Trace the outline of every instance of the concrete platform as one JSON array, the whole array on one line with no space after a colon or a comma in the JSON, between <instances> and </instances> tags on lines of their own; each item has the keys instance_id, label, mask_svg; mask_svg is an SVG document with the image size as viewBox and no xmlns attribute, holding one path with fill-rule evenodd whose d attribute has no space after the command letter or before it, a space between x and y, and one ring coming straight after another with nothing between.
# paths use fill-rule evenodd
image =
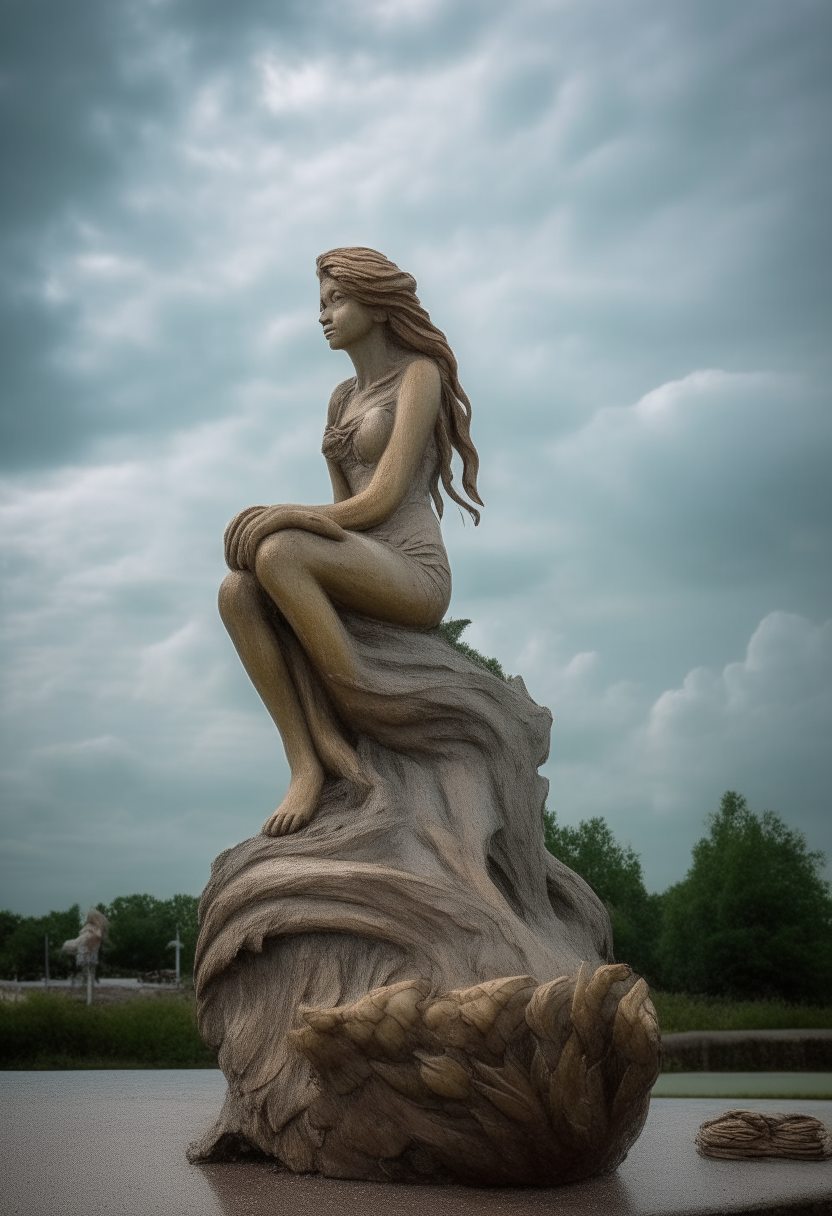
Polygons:
<instances>
[{"instance_id":1,"label":"concrete platform","mask_svg":"<svg viewBox=\"0 0 832 1216\"><path fill-rule=\"evenodd\" d=\"M724 1099L654 1099L646 1131L616 1175L553 1190L488 1190L457 1187L421 1187L341 1181L287 1174L268 1164L189 1166L184 1155L187 1143L214 1120L226 1087L221 1073L210 1070L115 1071L0 1072L0 1208L5 1216L343 1216L529 1216L546 1212L567 1216L711 1216L730 1213L832 1215L832 1162L722 1162L699 1158L692 1143L698 1124L733 1105ZM748 1101L742 1105L759 1110L804 1111L832 1123L832 1101Z\"/></svg>"}]
</instances>

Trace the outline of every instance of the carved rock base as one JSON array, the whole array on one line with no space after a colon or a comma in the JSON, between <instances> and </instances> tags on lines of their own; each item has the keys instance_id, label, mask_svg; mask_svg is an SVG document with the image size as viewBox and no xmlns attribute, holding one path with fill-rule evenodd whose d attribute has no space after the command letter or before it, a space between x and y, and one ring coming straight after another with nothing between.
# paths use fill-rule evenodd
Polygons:
<instances>
[{"instance_id":1,"label":"carved rock base","mask_svg":"<svg viewBox=\"0 0 832 1216\"><path fill-rule=\"evenodd\" d=\"M215 1129L191 1148L191 1161L228 1160L254 1150L271 1155L294 1171L317 1171L338 1178L552 1185L616 1167L642 1128L659 1059L659 1032L645 984L612 960L610 917L589 886L544 849L541 814L547 784L536 772L547 753L551 715L530 698L521 680L501 681L437 637L345 615L378 723L372 734L354 724L351 744L372 785L366 791L338 778L327 782L313 822L287 838L255 837L218 856L201 903L195 981L200 1031L216 1052L230 1089Z\"/></svg>"}]
</instances>

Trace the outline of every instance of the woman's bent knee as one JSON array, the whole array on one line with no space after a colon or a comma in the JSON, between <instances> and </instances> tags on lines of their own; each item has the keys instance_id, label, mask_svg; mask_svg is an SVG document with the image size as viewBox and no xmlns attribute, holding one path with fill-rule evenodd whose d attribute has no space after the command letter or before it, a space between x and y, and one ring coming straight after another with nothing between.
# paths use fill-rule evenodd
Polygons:
<instances>
[{"instance_id":1,"label":"woman's bent knee","mask_svg":"<svg viewBox=\"0 0 832 1216\"><path fill-rule=\"evenodd\" d=\"M265 537L258 546L254 565L257 578L264 586L273 586L278 583L283 573L290 570L294 571L303 560L303 554L309 534L297 529L285 529Z\"/></svg>"},{"instance_id":2,"label":"woman's bent knee","mask_svg":"<svg viewBox=\"0 0 832 1216\"><path fill-rule=\"evenodd\" d=\"M226 576L220 587L218 595L218 604L220 615L224 622L236 617L242 612L250 612L254 601L259 595L255 576L246 571L233 571Z\"/></svg>"}]
</instances>

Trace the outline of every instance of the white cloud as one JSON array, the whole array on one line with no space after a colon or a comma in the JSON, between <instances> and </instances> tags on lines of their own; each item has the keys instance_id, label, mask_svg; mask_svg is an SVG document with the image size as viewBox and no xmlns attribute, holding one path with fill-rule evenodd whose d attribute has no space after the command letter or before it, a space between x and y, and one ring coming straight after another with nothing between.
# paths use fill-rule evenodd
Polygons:
<instances>
[{"instance_id":1,"label":"white cloud","mask_svg":"<svg viewBox=\"0 0 832 1216\"><path fill-rule=\"evenodd\" d=\"M319 62L308 62L295 69L282 65L271 53L264 56L258 66L262 76L262 92L265 103L270 110L276 113L297 110L307 110L328 100L331 102L338 92L338 74Z\"/></svg>"},{"instance_id":2,"label":"white cloud","mask_svg":"<svg viewBox=\"0 0 832 1216\"><path fill-rule=\"evenodd\" d=\"M568 823L600 814L641 852L648 884L660 890L685 872L692 844L702 833L702 822L727 788L742 792L755 810L774 809L816 844L825 834L829 802L828 739L832 736L832 620L817 625L796 614L776 612L763 619L751 637L743 659L729 663L720 671L699 667L689 672L679 687L666 690L651 703L643 687L605 683L599 656L578 656L549 676L554 716L552 757L546 769L552 783L551 804Z\"/></svg>"},{"instance_id":3,"label":"white cloud","mask_svg":"<svg viewBox=\"0 0 832 1216\"><path fill-rule=\"evenodd\" d=\"M832 620L818 627L799 615L777 612L765 618L752 636L743 661L729 664L718 675L702 667L689 672L681 688L665 692L651 709L646 743L656 765L664 767L666 782L680 761L688 770L701 759L703 748L718 749L721 755L748 773L756 765L755 784L760 789L766 777L784 789L796 778L795 767L804 760L804 753L819 749L832 730Z\"/></svg>"}]
</instances>

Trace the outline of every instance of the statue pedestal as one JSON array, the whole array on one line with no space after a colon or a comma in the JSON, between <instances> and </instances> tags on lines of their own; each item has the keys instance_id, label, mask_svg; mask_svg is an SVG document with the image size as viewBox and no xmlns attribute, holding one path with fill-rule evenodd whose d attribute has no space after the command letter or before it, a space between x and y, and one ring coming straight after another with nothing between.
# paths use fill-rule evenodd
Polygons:
<instances>
[{"instance_id":1,"label":"statue pedestal","mask_svg":"<svg viewBox=\"0 0 832 1216\"><path fill-rule=\"evenodd\" d=\"M545 850L541 817L547 784L537 773L547 754L552 715L531 699L520 677L503 680L451 647L437 631L419 632L344 613L360 679L350 685L350 732L360 781L332 776L324 783L313 819L300 830L277 838L259 834L219 854L202 897L194 974L198 1026L229 1082L229 1095L210 1132L189 1147L192 1164L234 1163L244 1145L299 1173L363 1181L522 1187L564 1185L616 1167L641 1131L660 1056L658 1025L645 982L614 960L608 911L585 882ZM297 688L306 679L298 656Z\"/></svg>"},{"instance_id":2,"label":"statue pedestal","mask_svg":"<svg viewBox=\"0 0 832 1216\"><path fill-rule=\"evenodd\" d=\"M784 1161L731 1162L702 1159L694 1150L694 1135L699 1124L738 1103L731 1099L654 1099L643 1134L616 1173L553 1189L494 1189L343 1181L277 1171L270 1162L193 1166L185 1161L186 1144L209 1128L226 1088L219 1071L113 1071L85 1072L0 1072L0 1137L3 1159L3 1210L21 1216L113 1216L276 1216L445 1216L521 1216L557 1212L578 1216L715 1216L727 1213L832 1214L832 1161L807 1163ZM744 1101L739 1105L756 1110L802 1111L832 1123L832 1101Z\"/></svg>"}]
</instances>

